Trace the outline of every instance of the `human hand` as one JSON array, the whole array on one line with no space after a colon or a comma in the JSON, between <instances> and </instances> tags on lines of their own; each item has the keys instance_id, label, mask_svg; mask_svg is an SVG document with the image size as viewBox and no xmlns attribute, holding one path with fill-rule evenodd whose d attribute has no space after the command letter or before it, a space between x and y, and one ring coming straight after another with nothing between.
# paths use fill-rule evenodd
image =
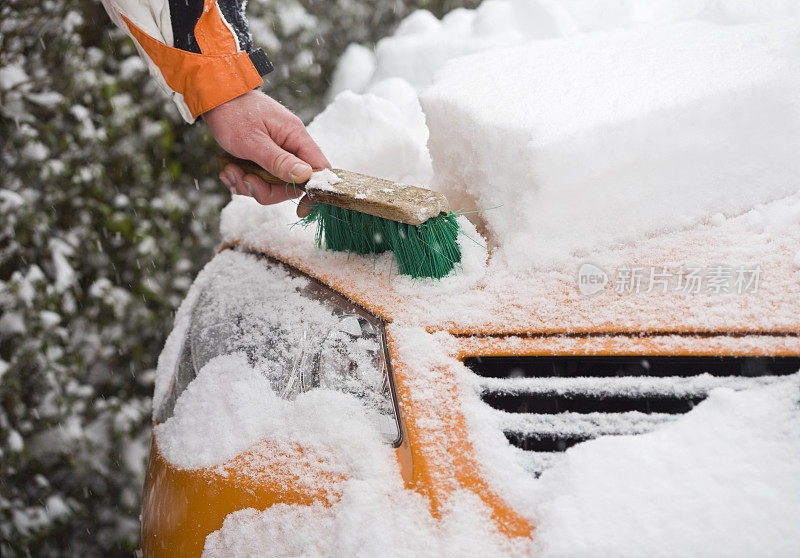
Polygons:
<instances>
[{"instance_id":1,"label":"human hand","mask_svg":"<svg viewBox=\"0 0 800 558\"><path fill-rule=\"evenodd\" d=\"M222 148L232 155L253 161L286 183L307 181L311 176L312 168L329 168L330 164L308 133L301 120L285 107L262 92L253 90L227 102L207 112L203 116L211 133ZM245 173L238 165L228 164L221 173L220 179L232 193L251 196L264 206L297 197L301 192L285 185L268 184L255 175ZM305 196L299 203L297 213L301 218L309 213L312 203Z\"/></svg>"}]
</instances>

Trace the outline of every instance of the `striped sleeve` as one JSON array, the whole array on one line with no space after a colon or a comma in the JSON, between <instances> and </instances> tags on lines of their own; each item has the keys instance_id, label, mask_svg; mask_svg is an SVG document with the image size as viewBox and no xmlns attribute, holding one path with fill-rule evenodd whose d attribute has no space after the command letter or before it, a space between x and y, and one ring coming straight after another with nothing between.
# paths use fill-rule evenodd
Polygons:
<instances>
[{"instance_id":1,"label":"striped sleeve","mask_svg":"<svg viewBox=\"0 0 800 558\"><path fill-rule=\"evenodd\" d=\"M187 122L192 122L201 114L262 84L262 77L273 69L263 50L254 48L242 8L238 0L101 0L114 23L132 38L140 54L147 63L151 74L159 84L173 99Z\"/></svg>"}]
</instances>

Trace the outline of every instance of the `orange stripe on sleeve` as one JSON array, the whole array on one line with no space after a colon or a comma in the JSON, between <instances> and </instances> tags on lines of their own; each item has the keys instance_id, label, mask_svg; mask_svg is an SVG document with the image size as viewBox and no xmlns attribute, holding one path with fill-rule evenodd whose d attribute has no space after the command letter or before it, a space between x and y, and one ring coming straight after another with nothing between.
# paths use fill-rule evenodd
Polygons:
<instances>
[{"instance_id":1,"label":"orange stripe on sleeve","mask_svg":"<svg viewBox=\"0 0 800 558\"><path fill-rule=\"evenodd\" d=\"M201 114L257 87L264 82L253 65L247 53L234 50L227 54L198 54L171 47L151 37L120 13L134 38L158 67L165 81L170 88L183 95L185 102L195 119ZM219 24L225 27L225 23L220 20ZM230 37L230 32L226 26L226 31Z\"/></svg>"},{"instance_id":2,"label":"orange stripe on sleeve","mask_svg":"<svg viewBox=\"0 0 800 558\"><path fill-rule=\"evenodd\" d=\"M238 52L236 40L231 30L226 24L217 4L217 0L204 0L204 6L203 11L194 29L195 37L200 48L203 54L225 54Z\"/></svg>"}]
</instances>

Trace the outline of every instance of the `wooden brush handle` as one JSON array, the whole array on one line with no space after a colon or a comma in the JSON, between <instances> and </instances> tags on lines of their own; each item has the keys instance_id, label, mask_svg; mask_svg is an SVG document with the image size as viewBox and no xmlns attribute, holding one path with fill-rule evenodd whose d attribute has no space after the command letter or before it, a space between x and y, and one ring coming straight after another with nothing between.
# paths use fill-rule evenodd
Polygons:
<instances>
[{"instance_id":1,"label":"wooden brush handle","mask_svg":"<svg viewBox=\"0 0 800 558\"><path fill-rule=\"evenodd\" d=\"M267 171L257 164L249 160L238 158L225 153L221 153L217 155L217 161L221 170L228 164L234 164L242 168L245 174L252 174L257 176L265 182L269 184L274 184L285 185L286 181L280 179ZM305 183L297 183L295 186L302 190Z\"/></svg>"}]
</instances>

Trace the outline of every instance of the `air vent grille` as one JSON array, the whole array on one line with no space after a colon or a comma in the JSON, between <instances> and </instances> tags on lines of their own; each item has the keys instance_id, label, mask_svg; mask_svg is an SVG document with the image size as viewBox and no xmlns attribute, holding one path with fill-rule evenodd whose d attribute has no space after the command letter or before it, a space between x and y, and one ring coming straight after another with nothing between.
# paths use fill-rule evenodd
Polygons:
<instances>
[{"instance_id":1,"label":"air vent grille","mask_svg":"<svg viewBox=\"0 0 800 558\"><path fill-rule=\"evenodd\" d=\"M649 432L689 411L713 389L720 387L739 389L769 384L800 369L800 358L784 357L557 356L559 357L475 357L466 359L465 364L477 375L476 384L482 399L495 410L498 423L511 443L532 453L530 457L535 469L545 466L551 459L546 453L561 451L579 442L605 435L623 435Z\"/></svg>"}]
</instances>

